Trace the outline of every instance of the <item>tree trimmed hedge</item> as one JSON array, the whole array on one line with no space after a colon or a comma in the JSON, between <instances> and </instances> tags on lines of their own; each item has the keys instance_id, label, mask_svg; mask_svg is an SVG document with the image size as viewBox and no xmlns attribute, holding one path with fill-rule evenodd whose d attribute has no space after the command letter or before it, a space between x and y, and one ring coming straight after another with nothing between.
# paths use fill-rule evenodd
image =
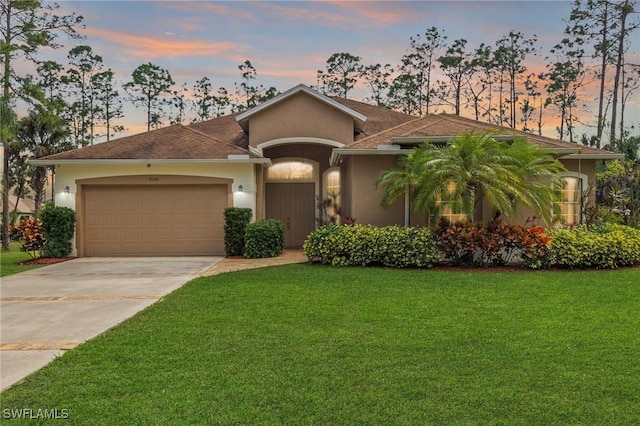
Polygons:
<instances>
[{"instance_id":1,"label":"tree trimmed hedge","mask_svg":"<svg viewBox=\"0 0 640 426\"><path fill-rule=\"evenodd\" d=\"M553 238L549 255L549 266L561 268L595 268L599 269L616 268L621 266L640 265L640 230L619 224L604 224L589 230L585 227L581 226L568 229L561 229L553 231L549 234Z\"/></svg>"},{"instance_id":2,"label":"tree trimmed hedge","mask_svg":"<svg viewBox=\"0 0 640 426\"><path fill-rule=\"evenodd\" d=\"M69 208L50 205L44 208L41 212L39 216L42 222L42 228L45 240L42 250L42 255L45 257L60 258L69 256L72 251L72 239L74 234L76 217L75 211Z\"/></svg>"},{"instance_id":3,"label":"tree trimmed hedge","mask_svg":"<svg viewBox=\"0 0 640 426\"><path fill-rule=\"evenodd\" d=\"M224 239L225 245L225 253L229 256L240 256L244 255L245 243L245 235L247 226L250 222L252 215L252 209L248 208L231 207L224 209L224 216L225 222L224 227L225 235Z\"/></svg>"},{"instance_id":4,"label":"tree trimmed hedge","mask_svg":"<svg viewBox=\"0 0 640 426\"><path fill-rule=\"evenodd\" d=\"M381 265L400 268L411 267L429 268L441 262L464 266L497 266L506 264L534 269L545 268L614 268L622 266L640 265L640 230L617 224L607 224L594 228L579 227L549 231L539 227L525 227L493 222L486 224L443 224L433 233L428 228L392 226L379 228L370 225L340 226L331 225L322 227L311 233L304 242L303 249L310 262L342 266L356 266Z\"/></svg>"},{"instance_id":5,"label":"tree trimmed hedge","mask_svg":"<svg viewBox=\"0 0 640 426\"><path fill-rule=\"evenodd\" d=\"M244 253L246 258L262 258L275 257L281 254L284 248L284 228L280 221L273 219L268 219L257 222L248 224L246 228L245 239L245 248Z\"/></svg>"},{"instance_id":6,"label":"tree trimmed hedge","mask_svg":"<svg viewBox=\"0 0 640 426\"><path fill-rule=\"evenodd\" d=\"M380 247L380 259L382 264L386 266L399 268L414 267L427 268L431 267L440 261L443 256L438 252L435 235L426 228L394 226L382 228L383 232L379 241Z\"/></svg>"},{"instance_id":7,"label":"tree trimmed hedge","mask_svg":"<svg viewBox=\"0 0 640 426\"><path fill-rule=\"evenodd\" d=\"M341 266L353 266L382 265L394 267L431 267L439 260L440 255L436 247L435 240L429 230L425 228L413 228L394 226L381 228L369 225L340 226L328 225L320 228L311 233L304 242L303 250L311 262Z\"/></svg>"}]
</instances>

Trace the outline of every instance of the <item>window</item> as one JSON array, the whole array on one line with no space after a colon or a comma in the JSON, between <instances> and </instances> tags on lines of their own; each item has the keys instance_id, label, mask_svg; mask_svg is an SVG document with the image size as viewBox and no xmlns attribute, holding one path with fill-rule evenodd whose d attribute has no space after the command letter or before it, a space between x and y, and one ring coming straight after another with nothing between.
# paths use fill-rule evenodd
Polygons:
<instances>
[{"instance_id":1,"label":"window","mask_svg":"<svg viewBox=\"0 0 640 426\"><path fill-rule=\"evenodd\" d=\"M325 173L323 177L324 195L326 200L331 200L331 202L326 209L326 213L328 217L332 217L335 219L335 223L340 223L340 218L336 211L335 206L339 207L341 202L340 195L340 169L336 167L328 169Z\"/></svg>"},{"instance_id":2,"label":"window","mask_svg":"<svg viewBox=\"0 0 640 426\"><path fill-rule=\"evenodd\" d=\"M325 191L327 196L331 196L333 194L340 194L340 172L338 168L331 168L325 172L324 179L324 183Z\"/></svg>"},{"instance_id":3,"label":"window","mask_svg":"<svg viewBox=\"0 0 640 426\"><path fill-rule=\"evenodd\" d=\"M583 179L575 176L563 176L562 201L559 203L560 209L561 220L563 224L571 226L581 223L582 213L582 184Z\"/></svg>"},{"instance_id":4,"label":"window","mask_svg":"<svg viewBox=\"0 0 640 426\"><path fill-rule=\"evenodd\" d=\"M298 161L294 160L286 160L277 162L267 169L267 180L272 181L289 181L293 180L304 181L314 181L314 165L309 162Z\"/></svg>"},{"instance_id":5,"label":"window","mask_svg":"<svg viewBox=\"0 0 640 426\"><path fill-rule=\"evenodd\" d=\"M454 182L449 182L446 191L441 195L436 202L438 206L441 206L441 217L447 219L451 223L461 222L465 222L467 218L466 214L461 214L457 212L461 209L457 208L459 203L451 200L452 196L455 192L456 186Z\"/></svg>"}]
</instances>

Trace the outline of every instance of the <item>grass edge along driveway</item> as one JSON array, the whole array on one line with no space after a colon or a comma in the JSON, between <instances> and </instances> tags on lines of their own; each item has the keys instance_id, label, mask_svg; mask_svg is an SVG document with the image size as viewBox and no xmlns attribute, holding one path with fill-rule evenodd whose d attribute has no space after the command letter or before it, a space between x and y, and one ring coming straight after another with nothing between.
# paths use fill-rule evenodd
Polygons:
<instances>
[{"instance_id":1,"label":"grass edge along driveway","mask_svg":"<svg viewBox=\"0 0 640 426\"><path fill-rule=\"evenodd\" d=\"M11 409L65 409L71 424L303 424L637 424L640 419L640 268L593 272L497 272L396 270L379 268L336 268L301 264L250 270L198 278L114 329L74 349L39 372L0 395L3 416Z\"/></svg>"},{"instance_id":2,"label":"grass edge along driveway","mask_svg":"<svg viewBox=\"0 0 640 426\"><path fill-rule=\"evenodd\" d=\"M46 265L23 265L20 263L31 259L28 253L21 251L18 243L11 242L9 251L1 251L0 256L0 277L11 275L22 272L41 267Z\"/></svg>"}]
</instances>

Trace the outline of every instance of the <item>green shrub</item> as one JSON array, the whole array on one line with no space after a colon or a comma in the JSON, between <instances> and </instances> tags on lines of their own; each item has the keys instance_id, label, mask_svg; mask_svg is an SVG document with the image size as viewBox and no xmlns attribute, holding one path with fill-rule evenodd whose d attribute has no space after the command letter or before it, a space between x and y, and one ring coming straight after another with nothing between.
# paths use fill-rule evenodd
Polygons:
<instances>
[{"instance_id":1,"label":"green shrub","mask_svg":"<svg viewBox=\"0 0 640 426\"><path fill-rule=\"evenodd\" d=\"M46 241L42 249L42 253L44 257L66 257L70 255L72 250L72 239L74 234L76 217L74 210L66 207L59 207L48 205L40 212L40 219L42 220L44 237Z\"/></svg>"},{"instance_id":2,"label":"green shrub","mask_svg":"<svg viewBox=\"0 0 640 426\"><path fill-rule=\"evenodd\" d=\"M20 220L16 226L9 227L9 235L12 240L19 242L21 251L28 253L31 258L36 258L40 256L43 247L45 243L42 221L40 219L30 218Z\"/></svg>"},{"instance_id":3,"label":"green shrub","mask_svg":"<svg viewBox=\"0 0 640 426\"><path fill-rule=\"evenodd\" d=\"M400 268L405 267L430 267L439 260L440 256L436 248L435 241L430 231L425 228L409 228L394 226L380 228L369 225L339 226L330 225L318 229L311 233L304 242L303 249L310 261L338 266L350 266L383 265Z\"/></svg>"},{"instance_id":4,"label":"green shrub","mask_svg":"<svg viewBox=\"0 0 640 426\"><path fill-rule=\"evenodd\" d=\"M262 258L275 257L281 254L284 248L284 228L280 221L273 219L268 219L257 222L248 224L246 228L245 241L245 248L244 253L247 258Z\"/></svg>"},{"instance_id":5,"label":"green shrub","mask_svg":"<svg viewBox=\"0 0 640 426\"><path fill-rule=\"evenodd\" d=\"M380 262L377 252L377 246L378 228L368 225L356 225L352 226L346 225L339 226L329 225L318 229L308 236L303 246L306 255L311 261L338 266L364 266Z\"/></svg>"},{"instance_id":6,"label":"green shrub","mask_svg":"<svg viewBox=\"0 0 640 426\"><path fill-rule=\"evenodd\" d=\"M549 256L550 266L564 268L616 268L621 266L640 265L640 230L622 225L609 223L597 226L590 230L582 226L569 229L561 229L551 232L553 239Z\"/></svg>"},{"instance_id":7,"label":"green shrub","mask_svg":"<svg viewBox=\"0 0 640 426\"><path fill-rule=\"evenodd\" d=\"M436 239L432 232L428 228L393 226L381 228L382 232L378 241L381 263L387 266L399 268L414 267L419 267L426 268L431 267L441 260L441 255L437 248Z\"/></svg>"},{"instance_id":8,"label":"green shrub","mask_svg":"<svg viewBox=\"0 0 640 426\"><path fill-rule=\"evenodd\" d=\"M343 226L327 225L314 230L311 234L308 235L303 244L303 250L308 259L312 262L327 264L331 264L334 256L335 258L337 244L340 239L340 236Z\"/></svg>"},{"instance_id":9,"label":"green shrub","mask_svg":"<svg viewBox=\"0 0 640 426\"><path fill-rule=\"evenodd\" d=\"M246 228L250 221L252 216L252 210L249 208L230 207L225 209L224 213L225 223L224 227L225 235L225 251L228 256L239 256L244 255Z\"/></svg>"}]
</instances>

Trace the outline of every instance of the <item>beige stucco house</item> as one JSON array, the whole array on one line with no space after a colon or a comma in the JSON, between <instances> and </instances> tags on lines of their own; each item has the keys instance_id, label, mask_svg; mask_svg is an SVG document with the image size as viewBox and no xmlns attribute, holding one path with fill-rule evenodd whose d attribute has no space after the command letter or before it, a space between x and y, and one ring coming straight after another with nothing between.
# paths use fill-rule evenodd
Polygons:
<instances>
[{"instance_id":1,"label":"beige stucco house","mask_svg":"<svg viewBox=\"0 0 640 426\"><path fill-rule=\"evenodd\" d=\"M188 126L176 125L46 157L34 162L55 168L55 201L57 205L69 207L78 212L74 248L79 256L224 255L223 209L230 206L252 208L254 220L274 218L284 223L286 247L300 247L317 222L316 199L333 192L339 193L342 212L362 224L387 225L424 223L424 215L410 214L408 202L400 201L386 209L379 206L383 190L374 185L380 173L396 166L398 158L414 146L427 140L443 143L459 134L493 132L503 138L524 137L533 144L553 149L567 168L565 198L562 207L566 222L580 221L580 192L595 179L596 162L620 157L613 153L491 125L448 114L439 114L417 117L351 100L324 96L304 85L299 85L252 109ZM487 220L494 216L488 205L477 211L477 220ZM516 220L523 222L530 216L523 210Z\"/></svg>"}]
</instances>

